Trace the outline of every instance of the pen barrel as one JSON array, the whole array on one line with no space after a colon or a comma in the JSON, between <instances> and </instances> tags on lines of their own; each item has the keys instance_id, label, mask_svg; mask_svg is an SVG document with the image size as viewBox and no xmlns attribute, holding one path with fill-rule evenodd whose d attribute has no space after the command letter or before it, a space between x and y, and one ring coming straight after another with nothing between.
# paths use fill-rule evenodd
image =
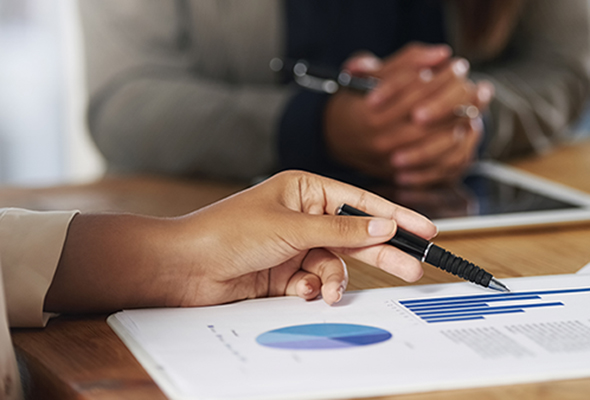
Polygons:
<instances>
[{"instance_id":1,"label":"pen barrel","mask_svg":"<svg viewBox=\"0 0 590 400\"><path fill-rule=\"evenodd\" d=\"M425 261L423 258L426 251L430 245L429 241L403 229L398 227L396 234L394 236L388 243L401 250L420 261Z\"/></svg>"},{"instance_id":2,"label":"pen barrel","mask_svg":"<svg viewBox=\"0 0 590 400\"><path fill-rule=\"evenodd\" d=\"M468 281L487 287L488 287L493 275L488 272L442 248L410 232L406 231L402 228L398 227L395 236L387 242L419 260L425 262ZM371 217L370 215L344 203L335 213L339 215Z\"/></svg>"},{"instance_id":3,"label":"pen barrel","mask_svg":"<svg viewBox=\"0 0 590 400\"><path fill-rule=\"evenodd\" d=\"M443 270L471 282L487 287L492 279L492 274L454 254L435 245L432 245L425 259L426 262Z\"/></svg>"},{"instance_id":4,"label":"pen barrel","mask_svg":"<svg viewBox=\"0 0 590 400\"><path fill-rule=\"evenodd\" d=\"M430 244L429 241L403 229L403 228L398 227L393 238L386 243L390 244L399 249L412 256L420 261L424 261L423 258L426 251ZM343 204L336 212L336 214L350 216L373 217L371 215L352 207L347 204Z\"/></svg>"}]
</instances>

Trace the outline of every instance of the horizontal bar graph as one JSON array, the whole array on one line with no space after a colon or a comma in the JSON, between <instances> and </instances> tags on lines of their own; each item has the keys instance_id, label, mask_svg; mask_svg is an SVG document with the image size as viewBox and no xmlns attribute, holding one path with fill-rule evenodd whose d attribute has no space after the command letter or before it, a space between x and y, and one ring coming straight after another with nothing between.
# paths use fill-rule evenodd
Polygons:
<instances>
[{"instance_id":1,"label":"horizontal bar graph","mask_svg":"<svg viewBox=\"0 0 590 400\"><path fill-rule=\"evenodd\" d=\"M558 295L578 294L586 292L590 292L590 288L577 288L573 289L547 290L538 291L505 293L464 296L456 296L433 298L402 300L398 302L419 318L428 323L455 322L460 321L481 320L491 315L524 313L528 309L551 307L563 307L564 303L560 301L544 301L544 297ZM494 304L503 301L502 305Z\"/></svg>"}]
</instances>

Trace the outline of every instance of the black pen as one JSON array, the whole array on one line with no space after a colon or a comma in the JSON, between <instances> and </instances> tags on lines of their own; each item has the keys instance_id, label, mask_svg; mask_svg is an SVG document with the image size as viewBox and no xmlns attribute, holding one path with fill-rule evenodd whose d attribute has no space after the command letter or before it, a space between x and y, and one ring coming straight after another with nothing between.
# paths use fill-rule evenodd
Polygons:
<instances>
[{"instance_id":1,"label":"black pen","mask_svg":"<svg viewBox=\"0 0 590 400\"><path fill-rule=\"evenodd\" d=\"M294 81L299 85L307 89L332 94L336 92L341 88L345 88L356 91L360 93L367 93L376 87L379 81L378 79L370 77L356 77L345 71L339 71L331 68L312 65L305 60L296 60L273 58L270 62L270 68L276 72L285 72L293 75Z\"/></svg>"},{"instance_id":2,"label":"black pen","mask_svg":"<svg viewBox=\"0 0 590 400\"><path fill-rule=\"evenodd\" d=\"M495 279L490 273L434 244L427 240L407 231L402 228L398 227L394 237L386 243L390 244L421 261L428 263L436 267L453 274L461 278L485 287L502 292L510 292L507 286ZM337 211L337 215L362 216L370 217L372 216L346 204L342 204Z\"/></svg>"}]
</instances>

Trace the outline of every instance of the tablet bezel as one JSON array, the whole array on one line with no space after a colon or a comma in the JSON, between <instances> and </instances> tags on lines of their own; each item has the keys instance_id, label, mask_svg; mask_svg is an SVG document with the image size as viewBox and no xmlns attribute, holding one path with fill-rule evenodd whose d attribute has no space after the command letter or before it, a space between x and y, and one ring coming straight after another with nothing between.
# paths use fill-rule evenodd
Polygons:
<instances>
[{"instance_id":1,"label":"tablet bezel","mask_svg":"<svg viewBox=\"0 0 590 400\"><path fill-rule=\"evenodd\" d=\"M440 233L457 233L471 231L509 229L558 224L569 224L590 221L590 194L572 188L500 163L488 161L477 162L473 172L510 185L520 187L532 192L561 201L570 203L578 207L573 209L536 211L485 215L435 219L433 221L437 226Z\"/></svg>"}]
</instances>

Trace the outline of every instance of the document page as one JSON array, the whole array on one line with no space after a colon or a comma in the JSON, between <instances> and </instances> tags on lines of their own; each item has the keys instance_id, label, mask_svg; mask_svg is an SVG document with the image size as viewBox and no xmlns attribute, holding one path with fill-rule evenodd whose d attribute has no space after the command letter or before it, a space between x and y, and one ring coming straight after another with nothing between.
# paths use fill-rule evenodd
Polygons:
<instances>
[{"instance_id":1,"label":"document page","mask_svg":"<svg viewBox=\"0 0 590 400\"><path fill-rule=\"evenodd\" d=\"M321 299L309 302L293 297L251 300L216 307L133 310L120 312L109 317L108 322L170 399L235 399L346 398L506 384L590 376L590 275L586 274L562 275L503 279L513 293L494 292L467 282L367 290L346 293L338 305L328 306Z\"/></svg>"},{"instance_id":2,"label":"document page","mask_svg":"<svg viewBox=\"0 0 590 400\"><path fill-rule=\"evenodd\" d=\"M582 274L590 274L590 262L575 273Z\"/></svg>"}]
</instances>

